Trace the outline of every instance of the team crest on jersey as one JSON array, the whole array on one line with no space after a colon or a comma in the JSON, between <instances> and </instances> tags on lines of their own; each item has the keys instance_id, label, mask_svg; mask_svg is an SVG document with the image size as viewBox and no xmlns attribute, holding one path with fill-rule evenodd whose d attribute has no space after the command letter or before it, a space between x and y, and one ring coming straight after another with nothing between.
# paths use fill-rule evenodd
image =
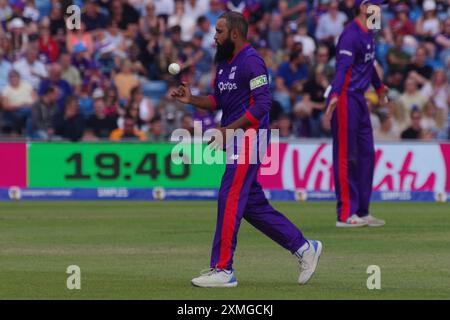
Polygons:
<instances>
[{"instance_id":1,"label":"team crest on jersey","mask_svg":"<svg viewBox=\"0 0 450 320\"><path fill-rule=\"evenodd\" d=\"M235 73L237 69L237 66L233 66L231 69L229 77L230 80L233 80L235 77Z\"/></svg>"}]
</instances>

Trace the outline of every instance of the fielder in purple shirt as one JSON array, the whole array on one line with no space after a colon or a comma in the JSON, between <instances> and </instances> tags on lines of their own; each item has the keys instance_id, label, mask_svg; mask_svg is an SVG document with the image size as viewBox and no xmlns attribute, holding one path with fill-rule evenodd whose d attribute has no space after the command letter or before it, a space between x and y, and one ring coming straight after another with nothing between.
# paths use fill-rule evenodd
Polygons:
<instances>
[{"instance_id":1,"label":"fielder in purple shirt","mask_svg":"<svg viewBox=\"0 0 450 320\"><path fill-rule=\"evenodd\" d=\"M384 93L385 89L375 69L375 43L373 30L368 28L369 22L368 18L371 14L367 9L372 5L380 5L383 0L356 0L355 5L357 12L356 18L347 25L339 38L336 50L336 72L328 98L326 117L331 123L333 138L333 156L335 188L337 203L337 227L383 226L385 222L369 214L369 206L372 189L375 156L373 135L369 112L364 96L365 92L371 84L378 93L382 102L385 98Z\"/></svg>"},{"instance_id":2,"label":"fielder in purple shirt","mask_svg":"<svg viewBox=\"0 0 450 320\"><path fill-rule=\"evenodd\" d=\"M200 287L235 287L237 283L233 268L233 257L237 242L237 235L242 218L296 256L299 260L301 270L298 282L303 285L311 278L316 268L322 249L322 244L318 241L305 239L299 229L282 214L273 208L267 200L261 186L257 181L257 173L261 162L250 162L250 156L248 160L228 162L221 183L218 199L218 211L215 235L212 246L210 269L199 277L192 279L191 284ZM186 82L171 94L181 102L193 105L200 108L212 110L218 108L222 109L223 115L221 121L220 135L226 144L225 129L236 129L263 129L268 127L271 98L269 87L267 69L264 62L255 49L246 42L248 25L242 14L235 12L229 12L222 15L217 22L215 39L217 46L216 60L217 64L213 96L193 96ZM244 143L241 152L250 152L254 151ZM240 159L247 159L244 154L238 153Z\"/></svg>"}]
</instances>

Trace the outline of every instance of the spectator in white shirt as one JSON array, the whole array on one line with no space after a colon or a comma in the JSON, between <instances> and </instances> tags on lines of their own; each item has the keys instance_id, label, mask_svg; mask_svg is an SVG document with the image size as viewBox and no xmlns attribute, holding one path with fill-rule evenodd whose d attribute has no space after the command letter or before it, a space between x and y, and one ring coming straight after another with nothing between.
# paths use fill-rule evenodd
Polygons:
<instances>
[{"instance_id":1,"label":"spectator in white shirt","mask_svg":"<svg viewBox=\"0 0 450 320\"><path fill-rule=\"evenodd\" d=\"M153 2L155 6L155 13L157 16L162 15L171 16L173 13L174 15L175 7L175 1L173 0L153 0Z\"/></svg>"},{"instance_id":2,"label":"spectator in white shirt","mask_svg":"<svg viewBox=\"0 0 450 320\"><path fill-rule=\"evenodd\" d=\"M195 32L195 20L185 12L185 8L183 0L177 0L175 3L175 13L169 17L168 24L168 28L179 25L181 28L181 39L186 42L191 40L194 32Z\"/></svg>"},{"instance_id":3,"label":"spectator in white shirt","mask_svg":"<svg viewBox=\"0 0 450 320\"><path fill-rule=\"evenodd\" d=\"M332 0L329 5L328 12L320 16L317 26L316 32L316 36L317 40L321 41L321 40L332 43L336 43L337 39L344 29L344 25L347 19L346 15L338 10L338 1Z\"/></svg>"},{"instance_id":4,"label":"spectator in white shirt","mask_svg":"<svg viewBox=\"0 0 450 320\"><path fill-rule=\"evenodd\" d=\"M209 0L185 0L185 13L193 19L196 20L201 16L206 14L209 10Z\"/></svg>"},{"instance_id":5,"label":"spectator in white shirt","mask_svg":"<svg viewBox=\"0 0 450 320\"><path fill-rule=\"evenodd\" d=\"M296 34L293 41L302 43L303 53L306 57L312 61L314 57L314 53L316 49L316 47L314 39L308 35L308 32L306 24L301 24L300 26L299 24L297 35Z\"/></svg>"},{"instance_id":6,"label":"spectator in white shirt","mask_svg":"<svg viewBox=\"0 0 450 320\"><path fill-rule=\"evenodd\" d=\"M19 73L14 69L10 71L8 76L9 80L9 84L2 90L1 101L4 112L4 118L7 125L13 132L21 134L25 126L27 120L31 114L31 105L37 101L37 96L36 92L26 80L22 80Z\"/></svg>"},{"instance_id":7,"label":"spectator in white shirt","mask_svg":"<svg viewBox=\"0 0 450 320\"><path fill-rule=\"evenodd\" d=\"M45 65L40 61L38 59L38 49L32 46L30 46L27 51L25 57L17 61L13 64L13 68L19 72L22 79L28 82L32 85L34 89L38 90L41 79L46 78L48 75Z\"/></svg>"}]
</instances>

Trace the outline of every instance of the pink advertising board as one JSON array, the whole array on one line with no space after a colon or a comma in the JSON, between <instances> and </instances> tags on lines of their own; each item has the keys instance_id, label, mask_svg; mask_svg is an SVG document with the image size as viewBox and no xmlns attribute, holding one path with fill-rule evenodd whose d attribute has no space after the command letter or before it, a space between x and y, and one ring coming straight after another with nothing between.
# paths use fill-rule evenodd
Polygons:
<instances>
[{"instance_id":1,"label":"pink advertising board","mask_svg":"<svg viewBox=\"0 0 450 320\"><path fill-rule=\"evenodd\" d=\"M376 144L376 151L375 170L373 186L373 191L417 191L450 192L450 144L434 144L422 143L412 144L408 143L394 144ZM273 175L260 174L259 181L265 189L285 189L292 190L303 189L309 191L334 191L334 185L332 161L332 144L318 143L280 143L278 147L279 157L272 155L272 163L278 159L279 163L277 172Z\"/></svg>"},{"instance_id":2,"label":"pink advertising board","mask_svg":"<svg viewBox=\"0 0 450 320\"><path fill-rule=\"evenodd\" d=\"M23 188L27 186L27 143L6 143L0 142L0 187L8 187L15 186Z\"/></svg>"}]
</instances>

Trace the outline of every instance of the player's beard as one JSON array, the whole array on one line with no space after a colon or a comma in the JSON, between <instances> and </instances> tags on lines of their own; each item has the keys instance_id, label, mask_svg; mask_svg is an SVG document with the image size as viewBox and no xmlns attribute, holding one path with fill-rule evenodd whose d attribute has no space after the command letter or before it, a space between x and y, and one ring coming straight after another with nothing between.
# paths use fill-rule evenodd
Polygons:
<instances>
[{"instance_id":1,"label":"player's beard","mask_svg":"<svg viewBox=\"0 0 450 320\"><path fill-rule=\"evenodd\" d=\"M232 59L234 52L235 48L235 44L233 43L229 37L221 44L217 44L217 48L215 56L215 62L218 63Z\"/></svg>"}]
</instances>

